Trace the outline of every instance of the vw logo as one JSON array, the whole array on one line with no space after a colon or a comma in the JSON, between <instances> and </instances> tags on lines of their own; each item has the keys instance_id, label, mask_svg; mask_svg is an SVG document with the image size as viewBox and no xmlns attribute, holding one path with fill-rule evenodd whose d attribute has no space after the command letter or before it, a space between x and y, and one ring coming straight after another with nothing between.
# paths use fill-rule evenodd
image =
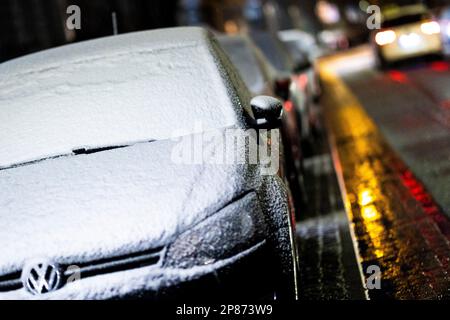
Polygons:
<instances>
[{"instance_id":1,"label":"vw logo","mask_svg":"<svg viewBox=\"0 0 450 320\"><path fill-rule=\"evenodd\" d=\"M62 274L61 270L57 264L49 262L43 262L32 263L27 265L22 271L22 275L21 279L24 286L29 292L35 295L39 295L54 291L60 288L62 278Z\"/></svg>"}]
</instances>

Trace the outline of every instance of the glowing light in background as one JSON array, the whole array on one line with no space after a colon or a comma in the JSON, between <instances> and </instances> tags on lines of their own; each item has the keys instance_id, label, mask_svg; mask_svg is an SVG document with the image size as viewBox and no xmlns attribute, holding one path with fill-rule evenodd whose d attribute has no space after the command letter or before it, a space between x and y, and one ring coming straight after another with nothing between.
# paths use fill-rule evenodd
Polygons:
<instances>
[{"instance_id":1,"label":"glowing light in background","mask_svg":"<svg viewBox=\"0 0 450 320\"><path fill-rule=\"evenodd\" d=\"M238 33L239 30L238 26L235 21L229 20L225 22L224 27L226 33L229 34L234 34Z\"/></svg>"},{"instance_id":2,"label":"glowing light in background","mask_svg":"<svg viewBox=\"0 0 450 320\"><path fill-rule=\"evenodd\" d=\"M421 27L421 31L424 33L429 35L436 34L440 33L440 26L438 22L434 21L429 21L431 22L422 23Z\"/></svg>"},{"instance_id":3,"label":"glowing light in background","mask_svg":"<svg viewBox=\"0 0 450 320\"><path fill-rule=\"evenodd\" d=\"M291 112L293 109L293 105L292 101L288 100L284 102L284 108L287 112Z\"/></svg>"},{"instance_id":4,"label":"glowing light in background","mask_svg":"<svg viewBox=\"0 0 450 320\"><path fill-rule=\"evenodd\" d=\"M382 31L377 33L375 37L375 40L378 45L383 46L392 43L396 40L397 37L395 32L392 30L385 30L387 31Z\"/></svg>"},{"instance_id":5,"label":"glowing light in background","mask_svg":"<svg viewBox=\"0 0 450 320\"><path fill-rule=\"evenodd\" d=\"M337 5L322 0L317 3L316 8L316 13L318 17L323 23L328 24L334 24L339 22L341 18Z\"/></svg>"},{"instance_id":6,"label":"glowing light in background","mask_svg":"<svg viewBox=\"0 0 450 320\"><path fill-rule=\"evenodd\" d=\"M363 12L367 12L367 8L368 8L370 4L369 2L365 0L361 0L360 2L359 0L359 7Z\"/></svg>"}]
</instances>

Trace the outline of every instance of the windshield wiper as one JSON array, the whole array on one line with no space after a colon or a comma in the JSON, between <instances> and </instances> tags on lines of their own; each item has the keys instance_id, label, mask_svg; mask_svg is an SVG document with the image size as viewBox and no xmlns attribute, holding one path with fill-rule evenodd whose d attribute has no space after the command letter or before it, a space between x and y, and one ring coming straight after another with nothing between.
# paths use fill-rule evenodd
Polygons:
<instances>
[{"instance_id":1,"label":"windshield wiper","mask_svg":"<svg viewBox=\"0 0 450 320\"><path fill-rule=\"evenodd\" d=\"M72 152L74 155L89 154L111 150L116 149L125 148L123 147L127 147L130 145L122 145L118 146L113 146L97 148L90 149L82 148L77 149L73 149Z\"/></svg>"},{"instance_id":2,"label":"windshield wiper","mask_svg":"<svg viewBox=\"0 0 450 320\"><path fill-rule=\"evenodd\" d=\"M43 158L25 162L11 165L6 167L0 167L0 171L19 167L29 165L48 160L64 157L76 156L81 155L87 155L105 151L124 148L136 145L142 143L150 143L156 140L149 140L147 141L143 141L134 143L127 145L122 145L103 147L89 149L83 148L73 149L71 153L53 156Z\"/></svg>"}]
</instances>

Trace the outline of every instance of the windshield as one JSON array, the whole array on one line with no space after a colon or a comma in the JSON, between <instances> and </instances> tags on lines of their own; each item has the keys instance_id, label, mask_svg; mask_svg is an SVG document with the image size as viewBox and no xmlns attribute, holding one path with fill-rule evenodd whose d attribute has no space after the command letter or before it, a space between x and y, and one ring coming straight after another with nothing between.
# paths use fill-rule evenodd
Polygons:
<instances>
[{"instance_id":1,"label":"windshield","mask_svg":"<svg viewBox=\"0 0 450 320\"><path fill-rule=\"evenodd\" d=\"M426 14L416 14L412 15L406 15L393 19L385 20L382 25L383 28L389 28L403 25L408 24L419 22L424 20L430 18L430 16Z\"/></svg>"},{"instance_id":2,"label":"windshield","mask_svg":"<svg viewBox=\"0 0 450 320\"><path fill-rule=\"evenodd\" d=\"M82 56L71 55L72 46L2 64L0 70L0 168L49 157L69 154L78 149L93 149L111 146L127 145L143 141L169 139L176 136L235 125L238 121L238 113L243 108L236 104L230 95L209 46L195 43L190 46L156 50L134 49L136 45L120 47L120 52L110 51L106 54L79 49ZM60 61L55 62L56 55Z\"/></svg>"}]
</instances>

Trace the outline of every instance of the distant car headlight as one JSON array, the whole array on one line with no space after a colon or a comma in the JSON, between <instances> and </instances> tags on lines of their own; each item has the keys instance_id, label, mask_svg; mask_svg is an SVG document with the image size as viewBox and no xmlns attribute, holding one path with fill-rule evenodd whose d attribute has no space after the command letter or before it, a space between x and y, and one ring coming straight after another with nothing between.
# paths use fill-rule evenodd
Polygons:
<instances>
[{"instance_id":1,"label":"distant car headlight","mask_svg":"<svg viewBox=\"0 0 450 320\"><path fill-rule=\"evenodd\" d=\"M382 31L378 32L375 36L375 40L377 44L381 46L386 45L392 43L396 40L397 36L394 30L387 30L386 31Z\"/></svg>"},{"instance_id":2,"label":"distant car headlight","mask_svg":"<svg viewBox=\"0 0 450 320\"><path fill-rule=\"evenodd\" d=\"M233 256L264 240L267 231L265 220L259 205L256 194L253 192L246 195L242 198L230 204L191 229L179 235L175 241L168 247L163 264L164 267L183 268L188 268L196 266L208 265L213 263Z\"/></svg>"},{"instance_id":3,"label":"distant car headlight","mask_svg":"<svg viewBox=\"0 0 450 320\"><path fill-rule=\"evenodd\" d=\"M421 24L421 31L425 34L429 35L436 34L440 33L440 26L438 22L434 21L429 21L431 22L426 22Z\"/></svg>"}]
</instances>

